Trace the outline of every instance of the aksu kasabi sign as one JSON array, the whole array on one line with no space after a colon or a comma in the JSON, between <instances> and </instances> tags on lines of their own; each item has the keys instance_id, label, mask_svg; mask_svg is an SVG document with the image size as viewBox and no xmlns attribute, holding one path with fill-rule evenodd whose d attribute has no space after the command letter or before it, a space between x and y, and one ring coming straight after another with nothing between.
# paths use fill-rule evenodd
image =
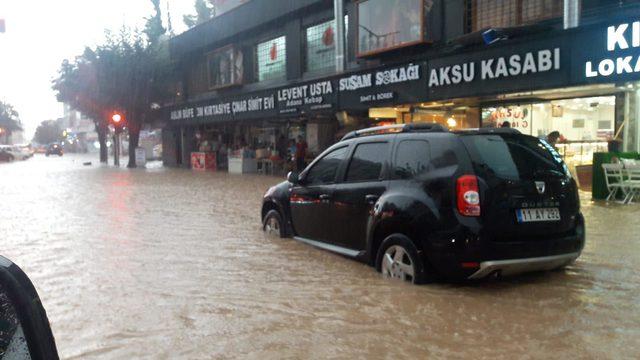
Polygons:
<instances>
[{"instance_id":1,"label":"aksu kasabi sign","mask_svg":"<svg viewBox=\"0 0 640 360\"><path fill-rule=\"evenodd\" d=\"M609 53L607 57L598 61L587 61L585 64L585 75L587 78L608 77L614 75L620 75L640 73L640 56L637 51L633 54L629 54L627 50L640 48L640 21L636 21L632 23L625 23L607 28L606 39L606 51Z\"/></svg>"}]
</instances>

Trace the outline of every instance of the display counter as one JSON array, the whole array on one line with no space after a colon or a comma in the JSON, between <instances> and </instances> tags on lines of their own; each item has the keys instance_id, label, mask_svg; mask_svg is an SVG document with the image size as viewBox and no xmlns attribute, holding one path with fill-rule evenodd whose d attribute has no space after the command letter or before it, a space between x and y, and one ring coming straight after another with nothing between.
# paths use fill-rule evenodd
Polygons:
<instances>
[{"instance_id":1,"label":"display counter","mask_svg":"<svg viewBox=\"0 0 640 360\"><path fill-rule=\"evenodd\" d=\"M583 140L581 141L569 141L556 144L558 151L567 165L570 171L576 180L581 190L592 191L593 163L593 154L599 152L607 152L608 143L600 140Z\"/></svg>"},{"instance_id":2,"label":"display counter","mask_svg":"<svg viewBox=\"0 0 640 360\"><path fill-rule=\"evenodd\" d=\"M257 162L255 156L251 150L245 149L241 149L230 152L228 158L228 172L234 174L257 173Z\"/></svg>"},{"instance_id":3,"label":"display counter","mask_svg":"<svg viewBox=\"0 0 640 360\"><path fill-rule=\"evenodd\" d=\"M217 156L216 152L191 152L191 169L199 171L217 171Z\"/></svg>"}]
</instances>

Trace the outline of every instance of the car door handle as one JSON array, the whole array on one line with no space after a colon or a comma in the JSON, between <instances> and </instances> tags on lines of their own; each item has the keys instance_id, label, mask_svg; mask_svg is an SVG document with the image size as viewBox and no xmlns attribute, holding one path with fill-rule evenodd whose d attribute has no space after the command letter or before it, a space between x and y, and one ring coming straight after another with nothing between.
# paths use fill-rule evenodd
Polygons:
<instances>
[{"instance_id":1,"label":"car door handle","mask_svg":"<svg viewBox=\"0 0 640 360\"><path fill-rule=\"evenodd\" d=\"M323 201L330 200L332 199L331 195L327 194L321 194L320 196L319 194L319 199Z\"/></svg>"},{"instance_id":2,"label":"car door handle","mask_svg":"<svg viewBox=\"0 0 640 360\"><path fill-rule=\"evenodd\" d=\"M379 196L377 195L372 195L370 194L365 196L365 201L369 204L374 204L379 198Z\"/></svg>"}]
</instances>

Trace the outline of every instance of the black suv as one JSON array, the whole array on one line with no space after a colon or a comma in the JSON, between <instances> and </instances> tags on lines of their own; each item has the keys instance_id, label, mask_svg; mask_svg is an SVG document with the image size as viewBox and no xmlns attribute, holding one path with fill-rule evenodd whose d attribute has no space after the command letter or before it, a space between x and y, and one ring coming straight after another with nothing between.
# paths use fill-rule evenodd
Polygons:
<instances>
[{"instance_id":1,"label":"black suv","mask_svg":"<svg viewBox=\"0 0 640 360\"><path fill-rule=\"evenodd\" d=\"M451 132L436 124L416 124L373 128L352 132L320 155L300 174L290 173L287 181L271 188L265 194L261 213L265 233L284 237L291 236L300 241L364 261L387 276L418 283L439 279L478 279L493 275L509 275L523 272L559 269L573 262L581 254L585 239L585 228L576 184L558 153L546 142L511 129L483 129Z\"/></svg>"}]
</instances>

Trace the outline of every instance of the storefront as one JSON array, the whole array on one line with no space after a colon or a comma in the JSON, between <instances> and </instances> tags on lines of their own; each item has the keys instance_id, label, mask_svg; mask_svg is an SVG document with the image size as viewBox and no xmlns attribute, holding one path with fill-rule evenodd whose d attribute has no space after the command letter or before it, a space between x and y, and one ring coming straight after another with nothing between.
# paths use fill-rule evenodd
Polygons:
<instances>
[{"instance_id":1,"label":"storefront","mask_svg":"<svg viewBox=\"0 0 640 360\"><path fill-rule=\"evenodd\" d=\"M309 145L309 160L349 131L370 126L422 122L435 122L452 129L509 126L529 135L544 138L554 131L561 134L556 148L588 189L587 176L580 173L591 165L594 152L606 151L608 146L618 141L624 150L637 151L640 146L638 132L640 113L640 58L635 53L640 46L640 26L625 24L600 25L569 30L553 30L498 42L491 45L480 45L449 51L449 56L438 53L411 61L299 83L237 98L182 107L171 112L172 124L179 127L204 126L204 137L227 147L236 155L241 148L244 156L282 161L283 169L291 156L291 141L301 136ZM220 151L211 147L205 151Z\"/></svg>"},{"instance_id":2,"label":"storefront","mask_svg":"<svg viewBox=\"0 0 640 360\"><path fill-rule=\"evenodd\" d=\"M594 152L606 152L611 144L623 143L623 149L637 151L637 119L640 114L636 81L640 74L640 61L631 48L640 34L634 34L631 30L640 28L622 24L609 27L601 25L566 31L556 31L490 46L478 51L471 51L430 60L428 70L428 98L438 104L461 104L478 112L478 126L487 127L509 126L525 134L543 138L556 131L561 135L556 147L584 189L590 189L593 156Z\"/></svg>"}]
</instances>

